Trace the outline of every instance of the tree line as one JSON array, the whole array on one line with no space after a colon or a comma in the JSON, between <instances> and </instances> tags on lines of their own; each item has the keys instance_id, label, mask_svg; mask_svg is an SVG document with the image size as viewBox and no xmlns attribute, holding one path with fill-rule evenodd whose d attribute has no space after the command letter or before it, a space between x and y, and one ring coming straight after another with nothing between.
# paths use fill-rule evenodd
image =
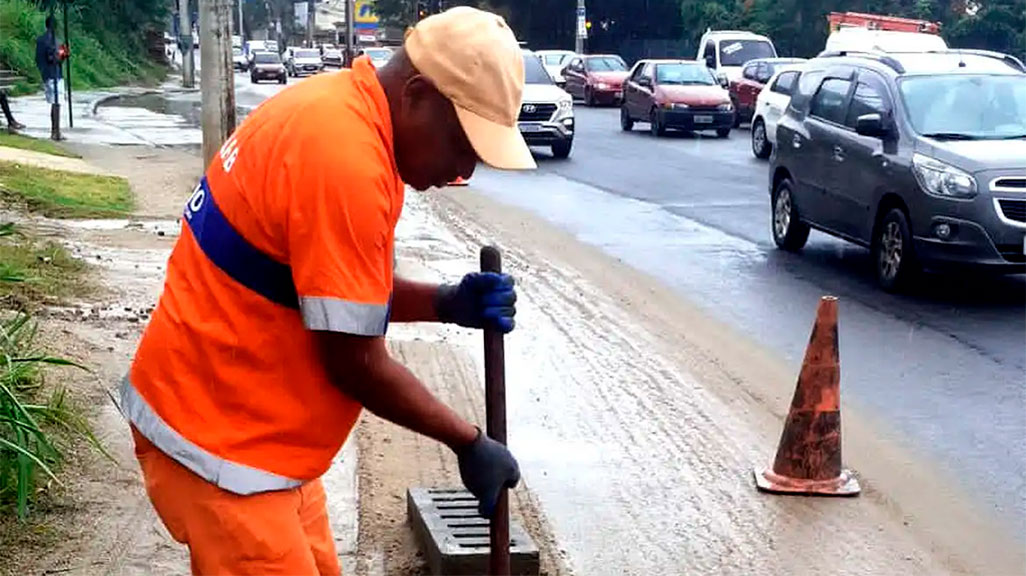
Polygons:
<instances>
[{"instance_id":1,"label":"tree line","mask_svg":"<svg viewBox=\"0 0 1026 576\"><path fill-rule=\"evenodd\" d=\"M587 15L591 24L587 46L591 52L606 51L624 52L629 46L644 51L645 56L694 56L699 38L706 29L745 29L770 36L781 55L811 57L823 49L828 32L827 15L833 11L863 12L928 20L940 23L943 36L951 47L980 48L1026 56L1026 0L587 0ZM504 15L514 28L519 38L535 48L570 48L574 47L576 0L464 0L443 2L443 6L466 4L484 7ZM393 26L407 26L418 19L418 0L376 0L375 10L383 21Z\"/></svg>"}]
</instances>

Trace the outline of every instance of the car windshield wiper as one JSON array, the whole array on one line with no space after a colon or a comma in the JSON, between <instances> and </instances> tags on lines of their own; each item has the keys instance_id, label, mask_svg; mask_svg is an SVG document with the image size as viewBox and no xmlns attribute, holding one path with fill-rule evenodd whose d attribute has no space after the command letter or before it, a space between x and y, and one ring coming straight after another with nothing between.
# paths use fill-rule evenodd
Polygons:
<instances>
[{"instance_id":1,"label":"car windshield wiper","mask_svg":"<svg viewBox=\"0 0 1026 576\"><path fill-rule=\"evenodd\" d=\"M994 138L1001 140L1007 140L1026 139L1026 133L1022 133L1024 134L1006 135L1001 136Z\"/></svg>"},{"instance_id":2,"label":"car windshield wiper","mask_svg":"<svg viewBox=\"0 0 1026 576\"><path fill-rule=\"evenodd\" d=\"M925 137L941 140L978 140L982 138L971 134L952 132L937 132L935 133L929 133L922 135Z\"/></svg>"}]
</instances>

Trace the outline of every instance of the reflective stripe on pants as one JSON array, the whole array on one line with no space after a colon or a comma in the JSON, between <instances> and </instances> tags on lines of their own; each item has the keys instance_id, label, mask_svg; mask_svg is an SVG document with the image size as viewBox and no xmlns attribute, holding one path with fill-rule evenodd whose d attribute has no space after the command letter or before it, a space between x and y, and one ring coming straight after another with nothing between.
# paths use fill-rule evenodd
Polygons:
<instances>
[{"instance_id":1,"label":"reflective stripe on pants","mask_svg":"<svg viewBox=\"0 0 1026 576\"><path fill-rule=\"evenodd\" d=\"M120 389L121 408L124 415L144 437L164 453L205 480L227 491L241 495L295 488L302 485L303 481L290 478L227 460L210 453L185 438L164 421L145 401L126 376L122 382Z\"/></svg>"}]
</instances>

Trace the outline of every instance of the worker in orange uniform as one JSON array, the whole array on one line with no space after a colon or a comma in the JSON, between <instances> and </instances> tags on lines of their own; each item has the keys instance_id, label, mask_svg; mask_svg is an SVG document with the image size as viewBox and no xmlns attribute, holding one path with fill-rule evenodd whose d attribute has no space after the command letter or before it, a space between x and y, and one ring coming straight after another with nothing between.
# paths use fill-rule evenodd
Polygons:
<instances>
[{"instance_id":1,"label":"worker in orange uniform","mask_svg":"<svg viewBox=\"0 0 1026 576\"><path fill-rule=\"evenodd\" d=\"M182 232L169 260L165 287L120 392L121 408L130 423L148 495L171 536L189 547L194 574L336 574L340 572L326 511L322 476L356 424L362 408L449 446L455 452L464 484L480 500L481 512L490 517L502 488L516 486L520 470L511 453L435 398L415 376L389 356L383 337L389 322L439 321L508 332L513 329L516 298L512 278L497 273L470 273L457 285L430 285L393 278L394 229L403 206L404 182L419 191L472 175L478 159L501 169L532 169L535 164L516 126L524 80L522 51L502 17L462 6L420 21L388 64L376 72L367 58L358 59L351 70L316 76L279 93L254 111L218 152L185 208Z\"/></svg>"}]
</instances>

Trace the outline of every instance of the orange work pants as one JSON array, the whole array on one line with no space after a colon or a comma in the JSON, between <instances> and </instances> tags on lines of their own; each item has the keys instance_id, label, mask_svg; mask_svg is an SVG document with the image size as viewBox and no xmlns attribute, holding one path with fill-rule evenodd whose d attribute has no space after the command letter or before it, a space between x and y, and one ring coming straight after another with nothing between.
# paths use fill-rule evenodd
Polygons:
<instances>
[{"instance_id":1,"label":"orange work pants","mask_svg":"<svg viewBox=\"0 0 1026 576\"><path fill-rule=\"evenodd\" d=\"M319 479L294 489L242 496L226 491L204 480L166 455L133 428L135 452L141 466L148 495L162 521L174 539L189 547L193 575L336 576L341 573L326 510L326 495Z\"/></svg>"}]
</instances>

